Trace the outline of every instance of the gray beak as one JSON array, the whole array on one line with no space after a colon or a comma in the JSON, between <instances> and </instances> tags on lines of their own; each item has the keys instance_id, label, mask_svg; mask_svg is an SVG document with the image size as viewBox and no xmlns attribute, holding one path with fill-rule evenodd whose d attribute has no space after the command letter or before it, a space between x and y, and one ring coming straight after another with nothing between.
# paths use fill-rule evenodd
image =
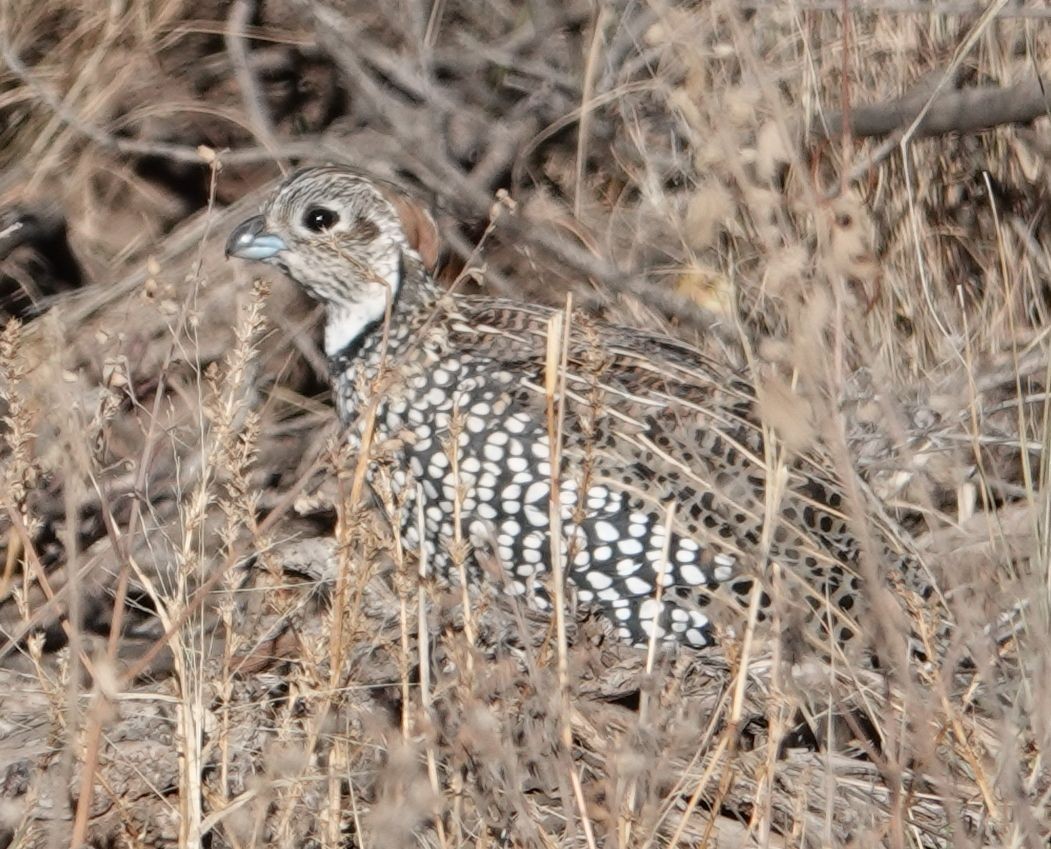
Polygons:
<instances>
[{"instance_id":1,"label":"gray beak","mask_svg":"<svg viewBox=\"0 0 1051 849\"><path fill-rule=\"evenodd\" d=\"M261 214L245 220L232 231L225 247L225 255L251 260L267 260L287 249L287 245L280 237L265 230L265 219Z\"/></svg>"}]
</instances>

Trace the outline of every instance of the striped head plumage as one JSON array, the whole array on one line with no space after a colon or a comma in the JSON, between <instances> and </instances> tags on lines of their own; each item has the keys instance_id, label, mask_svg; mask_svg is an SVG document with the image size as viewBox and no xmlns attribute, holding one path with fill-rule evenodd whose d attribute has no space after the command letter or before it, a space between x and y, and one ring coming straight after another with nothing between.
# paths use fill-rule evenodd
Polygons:
<instances>
[{"instance_id":1,"label":"striped head plumage","mask_svg":"<svg viewBox=\"0 0 1051 849\"><path fill-rule=\"evenodd\" d=\"M288 177L265 205L262 213L241 223L228 237L226 255L265 262L278 268L327 308L325 349L332 357L384 318L407 276L418 280L420 267L433 267L437 257L438 237L431 215L396 189L340 167L316 167L301 170Z\"/></svg>"}]
</instances>

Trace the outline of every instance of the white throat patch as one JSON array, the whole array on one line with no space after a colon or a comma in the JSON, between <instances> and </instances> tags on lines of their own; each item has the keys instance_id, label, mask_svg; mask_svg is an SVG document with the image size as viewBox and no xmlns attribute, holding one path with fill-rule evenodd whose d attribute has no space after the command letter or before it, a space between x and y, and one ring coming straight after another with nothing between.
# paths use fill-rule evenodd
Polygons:
<instances>
[{"instance_id":1,"label":"white throat patch","mask_svg":"<svg viewBox=\"0 0 1051 849\"><path fill-rule=\"evenodd\" d=\"M325 352L328 357L334 357L357 339L370 324L384 319L389 301L396 297L399 284L399 262L396 258L388 268L376 269L387 283L385 287L377 280L363 288L362 299L352 303L342 303L330 302L327 307L324 334L324 344Z\"/></svg>"},{"instance_id":2,"label":"white throat patch","mask_svg":"<svg viewBox=\"0 0 1051 849\"><path fill-rule=\"evenodd\" d=\"M361 303L343 307L329 306L324 332L324 349L328 357L335 356L358 338L368 325L374 322L383 320L386 307L386 298L376 303Z\"/></svg>"}]
</instances>

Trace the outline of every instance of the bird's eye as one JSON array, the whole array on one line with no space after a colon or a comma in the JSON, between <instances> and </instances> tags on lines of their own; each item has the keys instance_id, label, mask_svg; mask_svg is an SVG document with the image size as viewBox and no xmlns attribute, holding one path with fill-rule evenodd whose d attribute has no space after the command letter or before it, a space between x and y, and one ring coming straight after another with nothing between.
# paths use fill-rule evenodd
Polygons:
<instances>
[{"instance_id":1,"label":"bird's eye","mask_svg":"<svg viewBox=\"0 0 1051 849\"><path fill-rule=\"evenodd\" d=\"M335 226L339 220L339 214L328 208L315 206L308 209L303 218L303 225L309 230L316 233L320 233L328 230Z\"/></svg>"}]
</instances>

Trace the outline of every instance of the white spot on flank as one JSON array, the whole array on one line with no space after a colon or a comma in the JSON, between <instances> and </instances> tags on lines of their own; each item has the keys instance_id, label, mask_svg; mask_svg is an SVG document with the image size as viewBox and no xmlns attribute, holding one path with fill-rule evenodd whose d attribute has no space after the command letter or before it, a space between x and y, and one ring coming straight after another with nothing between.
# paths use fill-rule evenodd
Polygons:
<instances>
[{"instance_id":1,"label":"white spot on flank","mask_svg":"<svg viewBox=\"0 0 1051 849\"><path fill-rule=\"evenodd\" d=\"M639 618L646 620L652 620L656 618L661 611L663 604L652 598L648 598L643 601L639 607Z\"/></svg>"},{"instance_id":2,"label":"white spot on flank","mask_svg":"<svg viewBox=\"0 0 1051 849\"><path fill-rule=\"evenodd\" d=\"M689 643L694 646L701 647L707 645L708 641L702 631L695 628L690 628L686 633L686 638Z\"/></svg>"},{"instance_id":3,"label":"white spot on flank","mask_svg":"<svg viewBox=\"0 0 1051 849\"><path fill-rule=\"evenodd\" d=\"M640 623L640 627L647 636L647 637L660 639L665 636L665 629L654 621L650 619L643 619Z\"/></svg>"},{"instance_id":4,"label":"white spot on flank","mask_svg":"<svg viewBox=\"0 0 1051 849\"><path fill-rule=\"evenodd\" d=\"M513 472L525 472L529 467L528 461L522 457L512 457L507 460L507 468Z\"/></svg>"},{"instance_id":5,"label":"white spot on flank","mask_svg":"<svg viewBox=\"0 0 1051 849\"><path fill-rule=\"evenodd\" d=\"M507 418L504 423L504 429L511 434L522 434L526 429L526 424L522 416L516 415Z\"/></svg>"},{"instance_id":6,"label":"white spot on flank","mask_svg":"<svg viewBox=\"0 0 1051 849\"><path fill-rule=\"evenodd\" d=\"M534 505L546 500L548 496L549 486L546 481L537 481L529 486L523 499L525 503Z\"/></svg>"},{"instance_id":7,"label":"white spot on flank","mask_svg":"<svg viewBox=\"0 0 1051 849\"><path fill-rule=\"evenodd\" d=\"M534 527L541 528L545 528L549 525L547 511L527 503L524 509L524 514L527 522Z\"/></svg>"},{"instance_id":8,"label":"white spot on flank","mask_svg":"<svg viewBox=\"0 0 1051 849\"><path fill-rule=\"evenodd\" d=\"M702 571L694 564L688 564L680 567L679 573L683 581L690 586L699 586L706 583L705 577ZM718 574L718 568L715 573Z\"/></svg>"},{"instance_id":9,"label":"white spot on flank","mask_svg":"<svg viewBox=\"0 0 1051 849\"><path fill-rule=\"evenodd\" d=\"M586 504L588 511L597 512L604 510L606 504L606 500L604 496L598 497L600 496L589 495Z\"/></svg>"},{"instance_id":10,"label":"white spot on flank","mask_svg":"<svg viewBox=\"0 0 1051 849\"><path fill-rule=\"evenodd\" d=\"M624 555L635 556L642 554L643 546L637 539L630 538L620 539L617 545L619 552Z\"/></svg>"}]
</instances>

